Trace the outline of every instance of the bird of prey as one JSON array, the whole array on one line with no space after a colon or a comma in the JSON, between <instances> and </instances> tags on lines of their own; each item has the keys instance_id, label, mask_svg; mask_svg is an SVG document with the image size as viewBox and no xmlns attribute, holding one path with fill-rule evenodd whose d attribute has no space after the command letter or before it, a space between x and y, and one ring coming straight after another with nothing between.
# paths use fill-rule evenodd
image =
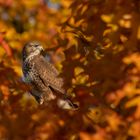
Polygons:
<instances>
[{"instance_id":1,"label":"bird of prey","mask_svg":"<svg viewBox=\"0 0 140 140\"><path fill-rule=\"evenodd\" d=\"M23 76L23 81L31 86L31 90L30 93L35 97L36 101L40 104L47 103L50 101L55 99L57 101L57 105L61 108L66 109L76 109L77 107L77 105L73 103L67 98L65 89L63 87L63 79L59 77L59 73L55 67L49 62L48 62L42 54L43 50L43 48L41 44L39 42L33 41L34 42L30 42L24 45L22 52L22 56L23 62L22 66ZM57 95L58 94L62 94L63 95L60 99L59 95L57 100ZM55 94L53 93L57 93L57 94Z\"/></svg>"}]
</instances>

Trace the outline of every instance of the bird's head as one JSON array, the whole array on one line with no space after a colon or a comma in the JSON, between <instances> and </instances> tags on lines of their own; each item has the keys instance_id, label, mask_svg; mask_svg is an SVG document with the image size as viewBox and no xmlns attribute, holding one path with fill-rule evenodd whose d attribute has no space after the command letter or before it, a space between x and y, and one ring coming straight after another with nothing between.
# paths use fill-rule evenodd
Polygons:
<instances>
[{"instance_id":1,"label":"bird's head","mask_svg":"<svg viewBox=\"0 0 140 140\"><path fill-rule=\"evenodd\" d=\"M41 54L42 50L43 52L43 48L42 45L38 42L34 41L32 42L26 43L23 48L22 52L23 58L23 62L26 58L30 58L35 56Z\"/></svg>"}]
</instances>

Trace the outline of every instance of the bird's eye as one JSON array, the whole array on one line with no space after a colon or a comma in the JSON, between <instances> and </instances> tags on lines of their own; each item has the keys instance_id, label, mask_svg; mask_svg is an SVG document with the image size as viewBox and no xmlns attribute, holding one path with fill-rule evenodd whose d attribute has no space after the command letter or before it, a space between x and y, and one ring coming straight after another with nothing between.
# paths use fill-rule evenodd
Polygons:
<instances>
[{"instance_id":1,"label":"bird's eye","mask_svg":"<svg viewBox=\"0 0 140 140\"><path fill-rule=\"evenodd\" d=\"M33 46L38 47L37 43L36 45Z\"/></svg>"}]
</instances>

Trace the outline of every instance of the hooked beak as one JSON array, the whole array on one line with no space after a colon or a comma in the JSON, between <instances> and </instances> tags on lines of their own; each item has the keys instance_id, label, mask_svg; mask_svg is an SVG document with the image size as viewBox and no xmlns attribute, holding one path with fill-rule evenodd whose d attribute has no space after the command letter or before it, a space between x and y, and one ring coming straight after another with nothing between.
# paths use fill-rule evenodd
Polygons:
<instances>
[{"instance_id":1,"label":"hooked beak","mask_svg":"<svg viewBox=\"0 0 140 140\"><path fill-rule=\"evenodd\" d=\"M40 52L44 57L45 55L45 51L43 47L41 46L39 46L37 47Z\"/></svg>"},{"instance_id":2,"label":"hooked beak","mask_svg":"<svg viewBox=\"0 0 140 140\"><path fill-rule=\"evenodd\" d=\"M39 48L37 49L41 51L39 52L44 52L44 48L41 46L36 47Z\"/></svg>"}]
</instances>

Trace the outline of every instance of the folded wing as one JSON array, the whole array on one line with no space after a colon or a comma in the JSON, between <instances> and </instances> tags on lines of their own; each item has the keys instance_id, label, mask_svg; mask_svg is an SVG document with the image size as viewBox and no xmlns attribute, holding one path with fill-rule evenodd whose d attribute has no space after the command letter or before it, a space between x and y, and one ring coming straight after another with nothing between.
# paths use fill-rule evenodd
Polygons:
<instances>
[{"instance_id":1,"label":"folded wing","mask_svg":"<svg viewBox=\"0 0 140 140\"><path fill-rule=\"evenodd\" d=\"M55 67L50 63L42 56L39 57L41 58L36 59L37 62L35 64L35 68L38 73L38 74L40 77L40 78L44 84L45 85L58 92L64 94L65 92L64 88L63 87L63 79L59 77L58 78L59 73Z\"/></svg>"}]
</instances>

